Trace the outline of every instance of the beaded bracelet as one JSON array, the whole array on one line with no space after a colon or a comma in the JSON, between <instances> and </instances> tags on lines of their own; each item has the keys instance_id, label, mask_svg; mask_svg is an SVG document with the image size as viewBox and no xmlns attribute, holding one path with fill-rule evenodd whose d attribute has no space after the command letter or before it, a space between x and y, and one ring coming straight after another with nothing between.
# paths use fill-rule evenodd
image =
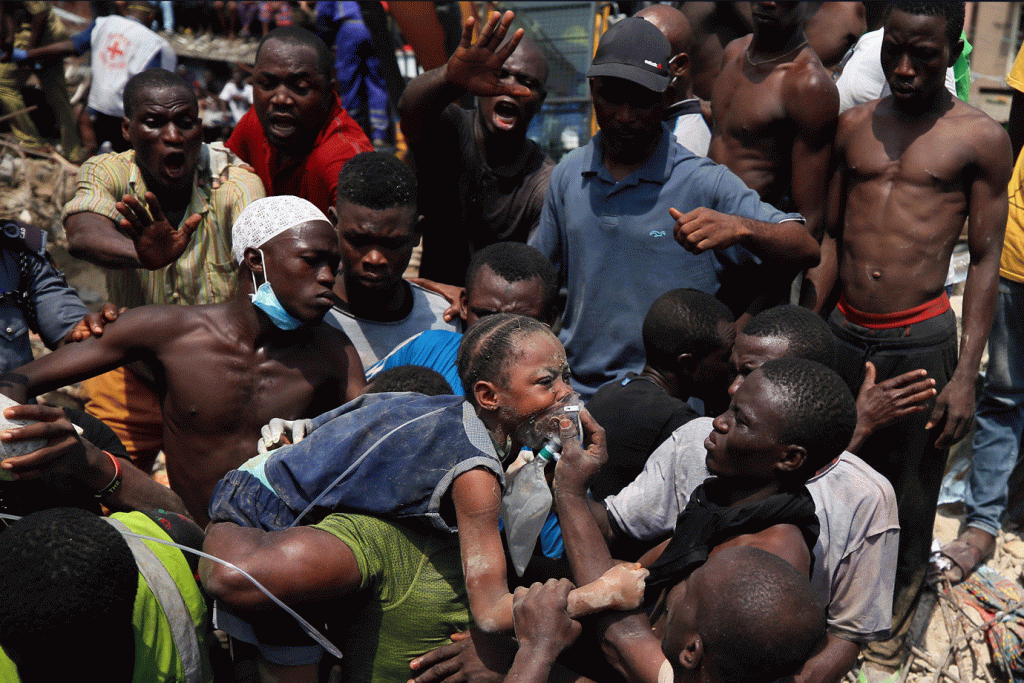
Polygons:
<instances>
[{"instance_id":1,"label":"beaded bracelet","mask_svg":"<svg viewBox=\"0 0 1024 683\"><path fill-rule=\"evenodd\" d=\"M119 459L107 451L103 451L105 455L109 457L113 463L115 468L115 472L114 477L111 482L102 489L94 494L97 499L104 499L108 497L118 490L122 484L122 468Z\"/></svg>"}]
</instances>

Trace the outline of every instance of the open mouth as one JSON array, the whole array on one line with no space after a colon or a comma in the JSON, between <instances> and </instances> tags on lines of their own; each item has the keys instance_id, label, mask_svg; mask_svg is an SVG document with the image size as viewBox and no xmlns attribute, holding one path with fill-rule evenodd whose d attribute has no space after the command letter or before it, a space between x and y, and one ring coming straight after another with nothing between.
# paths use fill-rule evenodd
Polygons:
<instances>
[{"instance_id":1,"label":"open mouth","mask_svg":"<svg viewBox=\"0 0 1024 683\"><path fill-rule=\"evenodd\" d=\"M185 156L184 152L171 152L164 159L164 168L167 176L173 178L179 178L185 175Z\"/></svg>"},{"instance_id":2,"label":"open mouth","mask_svg":"<svg viewBox=\"0 0 1024 683\"><path fill-rule=\"evenodd\" d=\"M271 114L269 118L270 127L273 133L278 137L288 137L296 132L298 128L297 121L293 116L285 114Z\"/></svg>"},{"instance_id":3,"label":"open mouth","mask_svg":"<svg viewBox=\"0 0 1024 683\"><path fill-rule=\"evenodd\" d=\"M493 111L493 121L496 127L505 130L511 130L517 122L521 114L521 109L513 100L507 99L501 99L494 104Z\"/></svg>"}]
</instances>

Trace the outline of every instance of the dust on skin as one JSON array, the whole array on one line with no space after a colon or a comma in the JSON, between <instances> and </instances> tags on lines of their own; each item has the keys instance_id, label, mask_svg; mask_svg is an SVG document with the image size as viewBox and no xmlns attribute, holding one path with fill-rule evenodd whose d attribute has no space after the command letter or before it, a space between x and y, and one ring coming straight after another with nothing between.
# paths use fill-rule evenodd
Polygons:
<instances>
[{"instance_id":1,"label":"dust on skin","mask_svg":"<svg viewBox=\"0 0 1024 683\"><path fill-rule=\"evenodd\" d=\"M573 590L568 596L567 613L574 618L610 609L619 610L629 610L638 608L644 598L645 580L649 572L638 563L622 563L611 568L595 581L585 586Z\"/></svg>"}]
</instances>

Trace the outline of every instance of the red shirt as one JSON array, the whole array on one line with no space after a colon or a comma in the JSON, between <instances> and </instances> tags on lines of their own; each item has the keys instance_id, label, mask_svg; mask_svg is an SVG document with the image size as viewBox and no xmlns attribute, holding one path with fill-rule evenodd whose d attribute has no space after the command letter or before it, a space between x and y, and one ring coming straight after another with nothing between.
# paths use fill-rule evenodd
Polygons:
<instances>
[{"instance_id":1,"label":"red shirt","mask_svg":"<svg viewBox=\"0 0 1024 683\"><path fill-rule=\"evenodd\" d=\"M309 155L302 159L282 163L278 149L267 140L254 108L250 108L234 129L225 146L242 160L251 165L261 180L268 196L295 195L310 201L326 214L331 206L335 206L338 175L345 162L360 152L373 151L373 147L364 132L341 105L340 98L335 94L334 103L327 122L316 139Z\"/></svg>"}]
</instances>

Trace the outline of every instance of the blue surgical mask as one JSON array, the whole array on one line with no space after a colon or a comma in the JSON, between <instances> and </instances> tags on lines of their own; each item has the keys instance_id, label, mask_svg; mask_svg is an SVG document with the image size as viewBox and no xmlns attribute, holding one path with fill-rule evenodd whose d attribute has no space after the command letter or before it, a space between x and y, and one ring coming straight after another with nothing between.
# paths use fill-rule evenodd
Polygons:
<instances>
[{"instance_id":1,"label":"blue surgical mask","mask_svg":"<svg viewBox=\"0 0 1024 683\"><path fill-rule=\"evenodd\" d=\"M252 303L266 314L275 326L283 330L293 330L304 324L290 315L280 303L269 282L266 278L266 261L261 250L258 250L263 258L264 274L265 282L258 286L255 294L250 295ZM254 287L256 287L255 275L251 273L253 280Z\"/></svg>"}]
</instances>

